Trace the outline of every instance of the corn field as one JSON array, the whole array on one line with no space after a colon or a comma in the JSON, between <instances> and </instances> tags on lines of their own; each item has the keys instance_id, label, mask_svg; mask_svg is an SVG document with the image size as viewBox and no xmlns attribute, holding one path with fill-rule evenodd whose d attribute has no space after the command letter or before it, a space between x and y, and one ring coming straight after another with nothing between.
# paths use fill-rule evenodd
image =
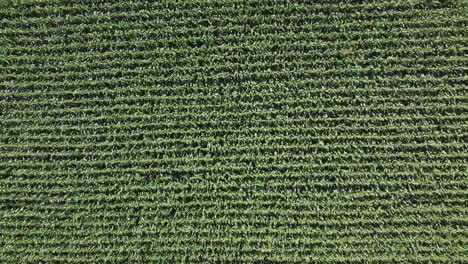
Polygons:
<instances>
[{"instance_id":1,"label":"corn field","mask_svg":"<svg viewBox=\"0 0 468 264\"><path fill-rule=\"evenodd\" d=\"M468 263L468 0L232 0L118 1L0 0L0 263Z\"/></svg>"}]
</instances>

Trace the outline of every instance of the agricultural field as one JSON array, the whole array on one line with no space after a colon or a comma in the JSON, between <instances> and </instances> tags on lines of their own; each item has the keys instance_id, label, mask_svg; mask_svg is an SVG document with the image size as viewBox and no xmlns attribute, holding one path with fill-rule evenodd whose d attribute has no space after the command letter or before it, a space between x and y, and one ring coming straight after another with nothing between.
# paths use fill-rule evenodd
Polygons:
<instances>
[{"instance_id":1,"label":"agricultural field","mask_svg":"<svg viewBox=\"0 0 468 264\"><path fill-rule=\"evenodd\" d=\"M114 1L0 0L0 263L468 263L468 0L234 0Z\"/></svg>"}]
</instances>

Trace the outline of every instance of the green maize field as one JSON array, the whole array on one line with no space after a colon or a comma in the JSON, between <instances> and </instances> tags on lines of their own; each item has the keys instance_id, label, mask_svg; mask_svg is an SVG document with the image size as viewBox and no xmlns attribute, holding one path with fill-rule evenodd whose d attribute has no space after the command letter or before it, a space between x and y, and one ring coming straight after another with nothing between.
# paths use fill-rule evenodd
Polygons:
<instances>
[{"instance_id":1,"label":"green maize field","mask_svg":"<svg viewBox=\"0 0 468 264\"><path fill-rule=\"evenodd\" d=\"M468 263L468 0L234 0L112 1L98 0L0 0L0 263L436 263Z\"/></svg>"}]
</instances>

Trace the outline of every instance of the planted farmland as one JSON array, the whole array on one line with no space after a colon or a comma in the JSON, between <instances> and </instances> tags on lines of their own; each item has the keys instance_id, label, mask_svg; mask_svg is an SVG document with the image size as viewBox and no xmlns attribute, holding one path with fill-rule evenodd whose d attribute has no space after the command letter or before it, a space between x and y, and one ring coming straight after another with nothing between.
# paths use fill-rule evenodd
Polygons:
<instances>
[{"instance_id":1,"label":"planted farmland","mask_svg":"<svg viewBox=\"0 0 468 264\"><path fill-rule=\"evenodd\" d=\"M468 259L468 4L466 0L357 1L249 0L103 1L13 1L0 1L0 263L467 263Z\"/></svg>"}]
</instances>

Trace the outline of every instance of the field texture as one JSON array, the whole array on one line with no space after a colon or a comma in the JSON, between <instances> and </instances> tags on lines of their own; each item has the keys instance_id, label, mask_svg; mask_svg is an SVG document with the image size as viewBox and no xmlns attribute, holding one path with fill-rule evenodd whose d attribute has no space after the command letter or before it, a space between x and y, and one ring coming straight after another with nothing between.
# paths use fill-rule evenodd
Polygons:
<instances>
[{"instance_id":1,"label":"field texture","mask_svg":"<svg viewBox=\"0 0 468 264\"><path fill-rule=\"evenodd\" d=\"M468 263L468 1L454 1L221 0L129 1L5 1L0 1L0 263L253 263Z\"/></svg>"}]
</instances>

